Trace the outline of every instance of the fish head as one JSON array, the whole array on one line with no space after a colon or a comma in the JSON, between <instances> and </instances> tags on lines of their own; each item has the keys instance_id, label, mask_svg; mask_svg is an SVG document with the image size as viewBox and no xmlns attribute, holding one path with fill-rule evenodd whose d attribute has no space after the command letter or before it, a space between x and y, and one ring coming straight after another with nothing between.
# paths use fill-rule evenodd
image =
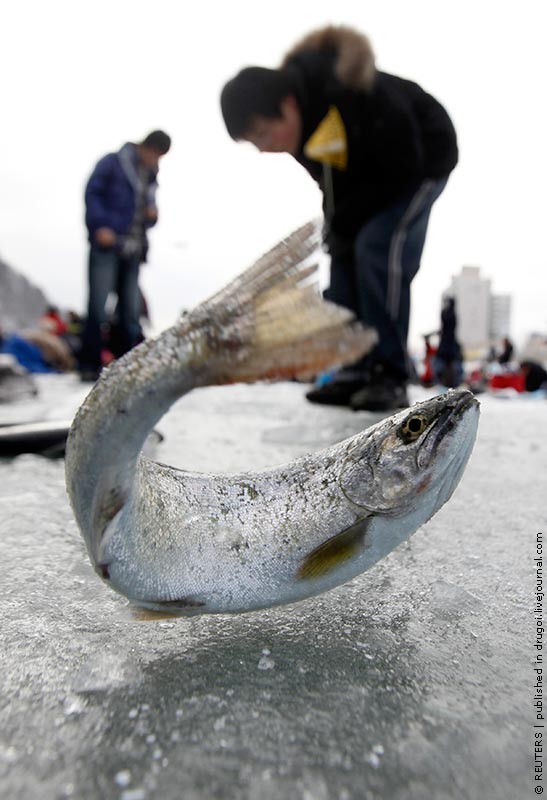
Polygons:
<instances>
[{"instance_id":1,"label":"fish head","mask_svg":"<svg viewBox=\"0 0 547 800\"><path fill-rule=\"evenodd\" d=\"M478 425L479 405L472 393L466 389L457 389L416 404L373 426L355 440L349 450L340 474L340 486L347 500L372 514L399 516L414 512L423 512L424 520L428 519L450 498L462 475L474 445Z\"/></svg>"}]
</instances>

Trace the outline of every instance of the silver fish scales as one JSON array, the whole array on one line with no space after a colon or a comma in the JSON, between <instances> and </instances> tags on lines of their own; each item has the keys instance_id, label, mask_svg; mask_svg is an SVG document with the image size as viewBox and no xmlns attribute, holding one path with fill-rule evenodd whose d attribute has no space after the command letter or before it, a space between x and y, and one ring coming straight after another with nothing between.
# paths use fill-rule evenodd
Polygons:
<instances>
[{"instance_id":1,"label":"silver fish scales","mask_svg":"<svg viewBox=\"0 0 547 800\"><path fill-rule=\"evenodd\" d=\"M140 607L172 614L235 613L296 601L321 592L360 574L414 532L448 500L459 481L473 447L478 421L478 403L467 390L453 391L405 410L337 445L272 470L230 476L189 473L150 461L140 453L146 436L172 403L185 393L200 386L312 374L330 363L351 361L373 346L376 334L352 322L350 313L322 300L309 281L315 269L307 264L318 242L318 225L309 223L271 251L227 287L153 341L147 341L109 368L87 397L72 426L67 445L66 470L69 497L95 569L108 584Z\"/></svg>"}]
</instances>

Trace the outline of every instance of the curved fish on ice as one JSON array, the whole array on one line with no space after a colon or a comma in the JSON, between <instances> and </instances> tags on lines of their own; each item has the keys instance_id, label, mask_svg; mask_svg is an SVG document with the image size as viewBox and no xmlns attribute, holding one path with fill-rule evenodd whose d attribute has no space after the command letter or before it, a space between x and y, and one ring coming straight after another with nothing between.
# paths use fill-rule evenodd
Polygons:
<instances>
[{"instance_id":1,"label":"curved fish on ice","mask_svg":"<svg viewBox=\"0 0 547 800\"><path fill-rule=\"evenodd\" d=\"M67 489L95 571L113 588L141 607L174 614L237 613L299 600L332 588L367 569L420 527L449 499L463 472L474 443L478 421L478 403L468 390L457 390L413 406L332 447L282 466L256 473L225 476L189 473L153 462L140 453L147 435L164 413L182 395L199 386L312 374L328 365L351 361L372 347L376 334L353 322L349 312L322 300L309 279L315 269L305 265L319 242L318 226L310 222L270 251L230 285L154 340L145 342L107 369L79 409L68 437L66 461Z\"/></svg>"}]
</instances>

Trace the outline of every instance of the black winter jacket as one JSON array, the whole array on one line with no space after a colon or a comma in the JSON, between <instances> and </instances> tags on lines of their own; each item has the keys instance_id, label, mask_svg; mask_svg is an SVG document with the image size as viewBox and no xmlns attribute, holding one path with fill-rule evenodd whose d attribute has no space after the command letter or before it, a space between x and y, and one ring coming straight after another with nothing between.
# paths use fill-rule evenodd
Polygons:
<instances>
[{"instance_id":1,"label":"black winter jacket","mask_svg":"<svg viewBox=\"0 0 547 800\"><path fill-rule=\"evenodd\" d=\"M297 159L319 184L324 194L324 207L327 224L337 237L352 239L364 223L384 208L415 191L424 179L447 177L458 161L456 132L444 107L416 83L374 69L372 52L367 39L351 29L330 27L310 35L287 56L283 66L293 74L297 99L303 122L301 145ZM327 166L305 156L303 147L333 106L337 108L344 124L347 143L347 165L345 169Z\"/></svg>"}]
</instances>

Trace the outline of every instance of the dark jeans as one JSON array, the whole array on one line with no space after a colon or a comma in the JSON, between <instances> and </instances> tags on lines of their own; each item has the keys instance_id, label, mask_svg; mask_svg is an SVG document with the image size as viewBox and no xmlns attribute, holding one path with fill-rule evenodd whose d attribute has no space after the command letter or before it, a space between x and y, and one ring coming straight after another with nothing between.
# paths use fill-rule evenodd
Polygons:
<instances>
[{"instance_id":1,"label":"dark jeans","mask_svg":"<svg viewBox=\"0 0 547 800\"><path fill-rule=\"evenodd\" d=\"M84 331L80 356L80 368L98 370L101 366L101 353L103 346L102 328L107 321L106 304L110 293L115 292L118 298L117 311L117 320L121 342L121 351L125 353L139 342L141 330L139 322L140 306L140 296L138 282L140 261L138 257L123 258L115 249L91 246L89 256L89 295L87 320Z\"/></svg>"},{"instance_id":2,"label":"dark jeans","mask_svg":"<svg viewBox=\"0 0 547 800\"><path fill-rule=\"evenodd\" d=\"M410 285L419 268L431 209L447 183L447 177L440 180L425 180L415 192L373 217L359 230L351 248L337 250L335 242L331 250L331 283L324 295L332 301L351 309L360 321L375 328L379 335L379 342L369 355L349 369L364 374L377 367L398 380L405 381L409 378L409 361L407 351L407 342L410 312Z\"/></svg>"},{"instance_id":3,"label":"dark jeans","mask_svg":"<svg viewBox=\"0 0 547 800\"><path fill-rule=\"evenodd\" d=\"M448 359L444 359L441 357L435 356L433 359L433 370L436 383L449 388L454 388L460 385L464 376L463 364L460 358Z\"/></svg>"}]
</instances>

